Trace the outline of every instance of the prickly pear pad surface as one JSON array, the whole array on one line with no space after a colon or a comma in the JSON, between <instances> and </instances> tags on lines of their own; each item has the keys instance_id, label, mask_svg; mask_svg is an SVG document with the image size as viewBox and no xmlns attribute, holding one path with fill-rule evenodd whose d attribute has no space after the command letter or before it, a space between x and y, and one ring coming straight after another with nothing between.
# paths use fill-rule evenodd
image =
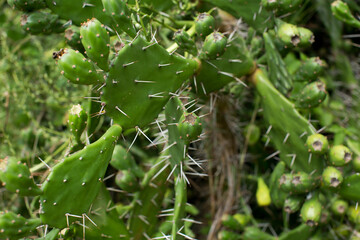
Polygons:
<instances>
[{"instance_id":1,"label":"prickly pear pad surface","mask_svg":"<svg viewBox=\"0 0 360 240\"><path fill-rule=\"evenodd\" d=\"M197 67L196 61L169 54L166 50L156 43L148 43L139 36L133 43L129 44L122 49L110 70L103 92L102 99L105 104L105 108L107 115L113 118L114 122L121 125L125 130L136 126L143 127L154 120L162 110L169 98L171 93L174 93L182 84L186 80L193 74Z\"/></svg>"},{"instance_id":2,"label":"prickly pear pad surface","mask_svg":"<svg viewBox=\"0 0 360 240\"><path fill-rule=\"evenodd\" d=\"M66 214L79 215L86 213L98 193L102 183L102 180L112 155L116 140L121 133L122 129L119 125L113 125L99 140L87 146L83 149L64 159L64 161L56 165L51 172L43 186L44 193L41 198L41 219L52 227L63 228L67 226ZM69 223L73 222L74 218L69 217Z\"/></svg>"}]
</instances>

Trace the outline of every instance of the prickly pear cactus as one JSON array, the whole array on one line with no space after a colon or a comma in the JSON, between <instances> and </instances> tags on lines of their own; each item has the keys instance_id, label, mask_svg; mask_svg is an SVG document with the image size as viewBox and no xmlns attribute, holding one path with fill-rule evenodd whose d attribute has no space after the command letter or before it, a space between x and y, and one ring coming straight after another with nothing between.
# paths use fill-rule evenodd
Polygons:
<instances>
[{"instance_id":1,"label":"prickly pear cactus","mask_svg":"<svg viewBox=\"0 0 360 240\"><path fill-rule=\"evenodd\" d=\"M169 239L270 240L359 239L360 163L359 85L360 73L358 36L360 5L356 0L251 0L206 0L202 1L174 0L9 0L0 2L0 118L0 168L1 194L0 239Z\"/></svg>"}]
</instances>

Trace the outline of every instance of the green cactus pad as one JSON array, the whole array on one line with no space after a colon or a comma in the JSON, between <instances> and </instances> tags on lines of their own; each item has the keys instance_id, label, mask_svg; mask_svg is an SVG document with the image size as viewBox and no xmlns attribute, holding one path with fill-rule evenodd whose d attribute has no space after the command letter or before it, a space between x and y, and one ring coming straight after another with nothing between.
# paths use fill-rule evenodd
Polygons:
<instances>
[{"instance_id":1,"label":"green cactus pad","mask_svg":"<svg viewBox=\"0 0 360 240\"><path fill-rule=\"evenodd\" d=\"M360 176L359 174L355 174L344 178L344 180L339 189L339 193L342 198L349 200L360 201Z\"/></svg>"},{"instance_id":2,"label":"green cactus pad","mask_svg":"<svg viewBox=\"0 0 360 240\"><path fill-rule=\"evenodd\" d=\"M106 81L106 85L103 89L102 101L104 102L107 115L113 118L114 122L121 125L125 130L136 126L141 127L145 126L156 118L170 97L170 94L175 92L180 87L182 83L192 75L197 68L198 64L195 60L190 60L170 54L158 44L145 42L140 36L133 42L125 46L119 53L110 70L109 75Z\"/></svg>"},{"instance_id":3,"label":"green cactus pad","mask_svg":"<svg viewBox=\"0 0 360 240\"><path fill-rule=\"evenodd\" d=\"M101 0L79 0L75 1L71 0L46 0L47 5L53 12L57 14L63 19L72 21L72 23L79 26L82 23L95 16L100 21L106 25L112 26L113 22L111 17L106 15L103 11L103 6Z\"/></svg>"},{"instance_id":4,"label":"green cactus pad","mask_svg":"<svg viewBox=\"0 0 360 240\"><path fill-rule=\"evenodd\" d=\"M18 193L21 196L33 196L40 195L42 192L40 188L35 184L28 167L26 164L15 158L11 157L7 157L0 160L0 179L7 190Z\"/></svg>"},{"instance_id":5,"label":"green cactus pad","mask_svg":"<svg viewBox=\"0 0 360 240\"><path fill-rule=\"evenodd\" d=\"M349 7L347 4L340 0L335 0L331 5L331 10L334 16L339 20L345 22L345 23L357 28L360 28L360 21L358 20L353 16Z\"/></svg>"},{"instance_id":6,"label":"green cactus pad","mask_svg":"<svg viewBox=\"0 0 360 240\"><path fill-rule=\"evenodd\" d=\"M316 170L315 175L320 175L324 166L324 160L315 155L310 156L307 148L305 145L306 139L306 135L311 135L315 133L315 130L304 117L300 115L291 102L287 100L284 96L274 88L262 70L257 70L253 76L253 81L259 94L260 94L263 100L264 117L266 118L270 126L269 133L268 135L270 143L272 142L280 152L280 158L292 169L296 171L303 171L309 173Z\"/></svg>"},{"instance_id":7,"label":"green cactus pad","mask_svg":"<svg viewBox=\"0 0 360 240\"><path fill-rule=\"evenodd\" d=\"M80 29L81 41L85 49L86 55L99 67L105 71L108 71L109 67L108 61L110 48L110 39L109 34L105 28L105 26L95 18L93 18L83 23Z\"/></svg>"},{"instance_id":8,"label":"green cactus pad","mask_svg":"<svg viewBox=\"0 0 360 240\"><path fill-rule=\"evenodd\" d=\"M45 8L46 6L45 0L11 0L13 1L8 1L9 4L19 10L26 12L31 12L40 9Z\"/></svg>"},{"instance_id":9,"label":"green cactus pad","mask_svg":"<svg viewBox=\"0 0 360 240\"><path fill-rule=\"evenodd\" d=\"M83 149L66 158L54 167L43 186L44 193L41 197L41 219L52 227L62 228L67 227L66 214L83 215L81 214L86 213L97 194L102 184L102 180L114 149L115 143L122 130L119 125L113 125L99 140L87 146Z\"/></svg>"},{"instance_id":10,"label":"green cactus pad","mask_svg":"<svg viewBox=\"0 0 360 240\"><path fill-rule=\"evenodd\" d=\"M284 202L287 195L284 191L281 190L280 185L280 180L285 171L286 164L282 161L280 161L276 166L271 174L269 183L270 193L271 198L274 205L278 208L284 207L283 206Z\"/></svg>"},{"instance_id":11,"label":"green cactus pad","mask_svg":"<svg viewBox=\"0 0 360 240\"><path fill-rule=\"evenodd\" d=\"M234 36L237 38L232 40L224 54L219 58L214 60L210 60L202 61L200 70L195 79L193 84L198 94L206 95L223 87L229 83L233 81L239 80L242 76L250 74L255 69L255 64L249 52L246 47L244 39L239 36Z\"/></svg>"},{"instance_id":12,"label":"green cactus pad","mask_svg":"<svg viewBox=\"0 0 360 240\"><path fill-rule=\"evenodd\" d=\"M113 19L116 24L114 27L120 33L123 31L127 33L130 37L135 37L136 33L131 20L131 12L126 3L128 1L118 0L102 0L102 1L104 8L104 13L105 13Z\"/></svg>"},{"instance_id":13,"label":"green cactus pad","mask_svg":"<svg viewBox=\"0 0 360 240\"><path fill-rule=\"evenodd\" d=\"M43 223L41 221L39 218L35 219L27 219L23 217L12 212L1 212L0 215L0 238L3 239L19 239L23 237L28 235L31 231L33 231L39 226Z\"/></svg>"},{"instance_id":14,"label":"green cactus pad","mask_svg":"<svg viewBox=\"0 0 360 240\"><path fill-rule=\"evenodd\" d=\"M85 50L84 47L81 42L80 35L80 28L76 26L71 26L65 30L65 35L64 33L65 40L68 45L75 50L77 50L83 54L84 54Z\"/></svg>"}]
</instances>

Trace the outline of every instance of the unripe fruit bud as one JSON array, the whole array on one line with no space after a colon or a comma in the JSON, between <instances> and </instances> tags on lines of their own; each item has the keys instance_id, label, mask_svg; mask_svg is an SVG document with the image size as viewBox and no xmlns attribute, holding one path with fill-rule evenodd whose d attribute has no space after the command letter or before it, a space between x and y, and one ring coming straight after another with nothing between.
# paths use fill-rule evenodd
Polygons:
<instances>
[{"instance_id":1,"label":"unripe fruit bud","mask_svg":"<svg viewBox=\"0 0 360 240\"><path fill-rule=\"evenodd\" d=\"M268 187L264 181L260 176L258 179L258 185L256 193L256 197L258 205L262 207L263 206L267 206L271 204L271 200L269 188Z\"/></svg>"},{"instance_id":2,"label":"unripe fruit bud","mask_svg":"<svg viewBox=\"0 0 360 240\"><path fill-rule=\"evenodd\" d=\"M87 123L87 113L85 112L80 104L76 105L73 105L69 112L68 125L68 126L70 130L74 136L76 141L79 143L81 142L80 139L81 135L85 128Z\"/></svg>"},{"instance_id":3,"label":"unripe fruit bud","mask_svg":"<svg viewBox=\"0 0 360 240\"><path fill-rule=\"evenodd\" d=\"M320 134L313 134L308 137L306 142L309 152L317 154L323 154L327 152L329 147L327 138L324 135Z\"/></svg>"},{"instance_id":4,"label":"unripe fruit bud","mask_svg":"<svg viewBox=\"0 0 360 240\"><path fill-rule=\"evenodd\" d=\"M330 150L329 157L330 164L334 166L343 166L350 162L352 159L352 152L346 147L342 145L335 145L337 146L333 146Z\"/></svg>"},{"instance_id":5,"label":"unripe fruit bud","mask_svg":"<svg viewBox=\"0 0 360 240\"><path fill-rule=\"evenodd\" d=\"M301 209L301 213L300 215L304 223L311 227L318 225L321 216L322 206L320 202L316 199L309 199L311 200L307 200L303 205Z\"/></svg>"},{"instance_id":6,"label":"unripe fruit bud","mask_svg":"<svg viewBox=\"0 0 360 240\"><path fill-rule=\"evenodd\" d=\"M284 211L288 213L293 213L299 210L304 199L302 196L295 195L291 195L285 200L284 205Z\"/></svg>"},{"instance_id":7,"label":"unripe fruit bud","mask_svg":"<svg viewBox=\"0 0 360 240\"><path fill-rule=\"evenodd\" d=\"M198 35L204 38L212 32L214 31L215 25L215 20L210 14L206 13L202 13L197 16L195 23L195 29Z\"/></svg>"},{"instance_id":8,"label":"unripe fruit bud","mask_svg":"<svg viewBox=\"0 0 360 240\"><path fill-rule=\"evenodd\" d=\"M297 100L295 103L296 107L301 108L311 108L316 107L322 103L325 99L327 95L325 83L320 80L316 81L306 85L302 90L298 96Z\"/></svg>"},{"instance_id":9,"label":"unripe fruit bud","mask_svg":"<svg viewBox=\"0 0 360 240\"><path fill-rule=\"evenodd\" d=\"M200 118L195 114L193 113L184 113L179 120L178 126L177 126L179 131L180 137L188 143L192 141L197 139L200 135L202 131L202 126Z\"/></svg>"},{"instance_id":10,"label":"unripe fruit bud","mask_svg":"<svg viewBox=\"0 0 360 240\"><path fill-rule=\"evenodd\" d=\"M325 169L322 174L322 181L325 187L334 188L338 187L343 181L343 177L341 172L337 169L334 167L328 166L330 167L325 168Z\"/></svg>"},{"instance_id":11,"label":"unripe fruit bud","mask_svg":"<svg viewBox=\"0 0 360 240\"><path fill-rule=\"evenodd\" d=\"M348 208L348 203L346 201L339 199L337 199L332 203L330 208L331 208L332 213L338 216L342 216L347 212Z\"/></svg>"},{"instance_id":12,"label":"unripe fruit bud","mask_svg":"<svg viewBox=\"0 0 360 240\"><path fill-rule=\"evenodd\" d=\"M216 59L216 58L221 56L225 51L226 46L227 42L227 38L221 33L217 32L214 32L209 35L206 38L203 45L202 49L203 55L205 55L206 58L212 59Z\"/></svg>"}]
</instances>

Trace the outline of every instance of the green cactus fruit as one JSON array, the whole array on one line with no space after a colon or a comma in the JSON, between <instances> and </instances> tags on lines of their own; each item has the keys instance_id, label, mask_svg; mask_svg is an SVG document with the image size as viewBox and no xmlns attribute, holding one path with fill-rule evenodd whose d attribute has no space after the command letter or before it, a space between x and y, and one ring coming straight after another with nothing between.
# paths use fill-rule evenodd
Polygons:
<instances>
[{"instance_id":1,"label":"green cactus fruit","mask_svg":"<svg viewBox=\"0 0 360 240\"><path fill-rule=\"evenodd\" d=\"M186 59L169 53L157 43L149 43L139 37L132 42L121 49L111 68L104 87L101 99L103 102L107 115L124 128L127 129L137 126L141 128L153 121L163 109L170 97L194 72L198 66L197 60Z\"/></svg>"},{"instance_id":2,"label":"green cactus fruit","mask_svg":"<svg viewBox=\"0 0 360 240\"><path fill-rule=\"evenodd\" d=\"M50 173L43 185L43 194L40 199L41 207L41 212L40 216L42 221L53 227L62 228L67 227L67 218L68 214L77 215L81 215L87 212L98 193L102 184L104 175L111 158L115 144L119 135L121 134L122 128L118 125L112 125L100 139L81 150L69 156L55 166Z\"/></svg>"},{"instance_id":3,"label":"green cactus fruit","mask_svg":"<svg viewBox=\"0 0 360 240\"><path fill-rule=\"evenodd\" d=\"M360 21L355 18L352 14L350 9L347 4L340 0L335 0L331 5L331 10L333 14L338 20L342 21L347 24L357 28L360 28Z\"/></svg>"},{"instance_id":4,"label":"green cactus fruit","mask_svg":"<svg viewBox=\"0 0 360 240\"><path fill-rule=\"evenodd\" d=\"M299 108L311 108L319 106L325 99L327 95L326 88L326 86L324 82L320 80L316 81L308 84L302 89L300 93L297 97L297 99L295 103L295 106Z\"/></svg>"},{"instance_id":5,"label":"green cactus fruit","mask_svg":"<svg viewBox=\"0 0 360 240\"><path fill-rule=\"evenodd\" d=\"M255 240L253 239L262 240L275 240L276 238L271 235L267 233L262 231L262 230L257 227L246 227L244 232L243 235L243 240Z\"/></svg>"},{"instance_id":6,"label":"green cactus fruit","mask_svg":"<svg viewBox=\"0 0 360 240\"><path fill-rule=\"evenodd\" d=\"M329 148L327 137L321 134L313 134L308 137L306 142L309 152L316 154L323 154L327 152Z\"/></svg>"},{"instance_id":7,"label":"green cactus fruit","mask_svg":"<svg viewBox=\"0 0 360 240\"><path fill-rule=\"evenodd\" d=\"M71 133L72 133L75 138L76 142L81 143L81 142L80 138L82 134L86 127L87 122L86 122L88 118L87 114L80 104L76 105L73 105L69 112L68 123L69 128Z\"/></svg>"},{"instance_id":8,"label":"green cactus fruit","mask_svg":"<svg viewBox=\"0 0 360 240\"><path fill-rule=\"evenodd\" d=\"M300 215L304 223L311 227L318 225L318 224L320 220L322 209L322 204L316 198L312 198L314 199L306 200L302 207Z\"/></svg>"},{"instance_id":9,"label":"green cactus fruit","mask_svg":"<svg viewBox=\"0 0 360 240\"><path fill-rule=\"evenodd\" d=\"M357 157L353 158L352 163L353 169L354 171L359 173L360 171L360 156L355 156Z\"/></svg>"},{"instance_id":10,"label":"green cactus fruit","mask_svg":"<svg viewBox=\"0 0 360 240\"><path fill-rule=\"evenodd\" d=\"M135 175L132 171L124 170L120 170L116 175L115 179L115 183L123 190L127 192L131 193L135 192L139 190L139 184L138 180Z\"/></svg>"},{"instance_id":11,"label":"green cactus fruit","mask_svg":"<svg viewBox=\"0 0 360 240\"><path fill-rule=\"evenodd\" d=\"M109 65L108 61L110 48L110 39L109 34L102 23L96 19L93 18L83 23L80 29L80 35L81 41L85 49L86 54L97 66L105 71L109 71Z\"/></svg>"},{"instance_id":12,"label":"green cactus fruit","mask_svg":"<svg viewBox=\"0 0 360 240\"><path fill-rule=\"evenodd\" d=\"M75 50L77 50L83 54L84 54L85 50L84 47L81 42L80 35L80 28L76 26L71 26L65 30L65 35L64 33L65 40L68 45Z\"/></svg>"},{"instance_id":13,"label":"green cactus fruit","mask_svg":"<svg viewBox=\"0 0 360 240\"><path fill-rule=\"evenodd\" d=\"M63 25L60 21L57 15L52 14L43 12L32 12L34 13L25 14L21 16L21 20L20 20L22 28L27 32L34 35L39 34L44 34L59 33L64 31L65 30Z\"/></svg>"},{"instance_id":14,"label":"green cactus fruit","mask_svg":"<svg viewBox=\"0 0 360 240\"><path fill-rule=\"evenodd\" d=\"M283 191L281 190L280 183L280 179L283 174L284 174L286 165L283 161L280 161L276 166L271 174L269 184L270 189L270 193L272 201L277 208L282 208L286 197L288 195Z\"/></svg>"},{"instance_id":15,"label":"green cactus fruit","mask_svg":"<svg viewBox=\"0 0 360 240\"><path fill-rule=\"evenodd\" d=\"M325 168L322 174L322 182L325 187L332 188L336 188L343 182L343 178L342 174L339 170L334 167L328 166L330 167Z\"/></svg>"},{"instance_id":16,"label":"green cactus fruit","mask_svg":"<svg viewBox=\"0 0 360 240\"><path fill-rule=\"evenodd\" d=\"M337 216L342 216L347 212L349 205L348 207L348 202L344 200L340 199L336 199L336 200L332 202L330 208L333 214Z\"/></svg>"},{"instance_id":17,"label":"green cactus fruit","mask_svg":"<svg viewBox=\"0 0 360 240\"><path fill-rule=\"evenodd\" d=\"M299 34L300 38L299 47L307 47L311 46L311 45L315 40L315 39L314 35L312 31L306 28L300 27L298 27Z\"/></svg>"},{"instance_id":18,"label":"green cactus fruit","mask_svg":"<svg viewBox=\"0 0 360 240\"><path fill-rule=\"evenodd\" d=\"M206 13L200 13L197 17L195 21L195 28L196 32L200 37L204 38L208 35L214 31L215 27L215 20L210 14Z\"/></svg>"},{"instance_id":19,"label":"green cactus fruit","mask_svg":"<svg viewBox=\"0 0 360 240\"><path fill-rule=\"evenodd\" d=\"M136 32L131 19L131 12L126 3L128 1L122 0L102 0L102 3L104 7L104 13L111 17L114 21L116 24L115 26L118 31L123 31L127 33L131 38L135 37L136 33Z\"/></svg>"},{"instance_id":20,"label":"green cactus fruit","mask_svg":"<svg viewBox=\"0 0 360 240\"><path fill-rule=\"evenodd\" d=\"M182 30L179 30L175 32L173 37L174 41L178 44L179 48L185 50L183 51L187 51L193 55L195 55L197 54L197 50L196 45L194 41L186 31Z\"/></svg>"},{"instance_id":21,"label":"green cactus fruit","mask_svg":"<svg viewBox=\"0 0 360 240\"><path fill-rule=\"evenodd\" d=\"M250 217L247 215L238 213L233 215L225 214L223 215L221 219L222 223L225 227L227 227L232 230L237 231L242 230L247 224L250 220Z\"/></svg>"},{"instance_id":22,"label":"green cactus fruit","mask_svg":"<svg viewBox=\"0 0 360 240\"><path fill-rule=\"evenodd\" d=\"M116 145L114 149L114 152L112 158L110 162L111 165L118 170L128 170L135 174L136 177L142 178L144 174L142 170L137 164L134 158L130 152L122 146L120 145Z\"/></svg>"},{"instance_id":23,"label":"green cactus fruit","mask_svg":"<svg viewBox=\"0 0 360 240\"><path fill-rule=\"evenodd\" d=\"M59 51L53 53L53 58L58 60L58 63L61 70L61 74L62 74L69 80L74 84L89 85L99 83L102 81L100 74L98 74L94 65L91 61L87 59L78 51L70 49L62 49Z\"/></svg>"},{"instance_id":24,"label":"green cactus fruit","mask_svg":"<svg viewBox=\"0 0 360 240\"><path fill-rule=\"evenodd\" d=\"M202 125L200 117L193 113L183 113L181 117L177 126L178 128L180 138L184 140L186 143L190 143L190 142L195 140L198 139L202 131Z\"/></svg>"},{"instance_id":25,"label":"green cactus fruit","mask_svg":"<svg viewBox=\"0 0 360 240\"><path fill-rule=\"evenodd\" d=\"M7 190L18 193L21 196L33 196L40 195L42 192L40 188L35 184L33 178L27 165L19 160L15 158L11 157L5 157L4 159L0 159L0 179L2 182L2 184Z\"/></svg>"},{"instance_id":26,"label":"green cactus fruit","mask_svg":"<svg viewBox=\"0 0 360 240\"><path fill-rule=\"evenodd\" d=\"M245 137L249 136L248 140L248 144L251 146L255 145L258 141L259 140L261 135L261 131L259 127L257 125L253 124L250 124L245 127Z\"/></svg>"},{"instance_id":27,"label":"green cactus fruit","mask_svg":"<svg viewBox=\"0 0 360 240\"><path fill-rule=\"evenodd\" d=\"M350 206L347 211L346 214L348 217L349 221L355 224L359 224L360 222L360 208L355 206Z\"/></svg>"},{"instance_id":28,"label":"green cactus fruit","mask_svg":"<svg viewBox=\"0 0 360 240\"><path fill-rule=\"evenodd\" d=\"M297 212L301 208L304 197L296 195L291 195L287 197L284 203L284 211L288 213L292 213Z\"/></svg>"},{"instance_id":29,"label":"green cactus fruit","mask_svg":"<svg viewBox=\"0 0 360 240\"><path fill-rule=\"evenodd\" d=\"M352 152L346 147L342 145L337 145L330 148L329 157L329 161L331 165L336 166L343 166L350 162L352 159Z\"/></svg>"},{"instance_id":30,"label":"green cactus fruit","mask_svg":"<svg viewBox=\"0 0 360 240\"><path fill-rule=\"evenodd\" d=\"M318 186L319 182L317 178L311 175L304 172L299 172L295 174L293 174L291 182L291 188L290 192L295 193L306 193L314 189Z\"/></svg>"},{"instance_id":31,"label":"green cactus fruit","mask_svg":"<svg viewBox=\"0 0 360 240\"><path fill-rule=\"evenodd\" d=\"M339 189L339 193L342 198L349 200L360 201L360 174L358 173L356 173L356 174L344 177L344 180Z\"/></svg>"},{"instance_id":32,"label":"green cactus fruit","mask_svg":"<svg viewBox=\"0 0 360 240\"><path fill-rule=\"evenodd\" d=\"M278 8L279 6L279 0L261 0L261 3L264 8L268 10L274 10Z\"/></svg>"},{"instance_id":33,"label":"green cactus fruit","mask_svg":"<svg viewBox=\"0 0 360 240\"><path fill-rule=\"evenodd\" d=\"M291 174L287 173L289 174L284 174L280 177L279 181L279 185L282 191L286 192L290 192L292 189L292 184L291 182L293 177L292 174Z\"/></svg>"},{"instance_id":34,"label":"green cactus fruit","mask_svg":"<svg viewBox=\"0 0 360 240\"><path fill-rule=\"evenodd\" d=\"M298 46L301 41L300 34L298 27L292 24L281 22L282 23L278 23L278 28L277 35L278 37L284 45L288 47L293 46Z\"/></svg>"},{"instance_id":35,"label":"green cactus fruit","mask_svg":"<svg viewBox=\"0 0 360 240\"><path fill-rule=\"evenodd\" d=\"M224 54L227 43L227 39L222 33L218 32L215 31L207 36L204 42L202 49L202 54L204 58L212 59L216 59Z\"/></svg>"},{"instance_id":36,"label":"green cactus fruit","mask_svg":"<svg viewBox=\"0 0 360 240\"><path fill-rule=\"evenodd\" d=\"M8 0L9 5L12 7L14 7L20 11L29 12L35 11L46 7L46 4L44 0Z\"/></svg>"},{"instance_id":37,"label":"green cactus fruit","mask_svg":"<svg viewBox=\"0 0 360 240\"><path fill-rule=\"evenodd\" d=\"M260 176L257 181L258 183L256 194L256 198L258 206L265 207L263 206L267 206L271 204L271 199L270 192L268 187L264 181Z\"/></svg>"},{"instance_id":38,"label":"green cactus fruit","mask_svg":"<svg viewBox=\"0 0 360 240\"><path fill-rule=\"evenodd\" d=\"M317 79L323 72L326 65L325 61L322 60L318 57L312 57L314 58L309 58L304 61L295 73L294 78L295 81L306 81L311 82Z\"/></svg>"},{"instance_id":39,"label":"green cactus fruit","mask_svg":"<svg viewBox=\"0 0 360 240\"><path fill-rule=\"evenodd\" d=\"M39 218L33 219L27 219L21 216L16 214L13 212L1 212L0 215L0 238L3 239L19 239L25 236L26 236L33 231L37 229L36 228L42 224L41 220Z\"/></svg>"},{"instance_id":40,"label":"green cactus fruit","mask_svg":"<svg viewBox=\"0 0 360 240\"><path fill-rule=\"evenodd\" d=\"M221 240L241 240L242 238L242 236L240 234L233 232L225 230L223 230L218 233L218 239Z\"/></svg>"}]
</instances>

